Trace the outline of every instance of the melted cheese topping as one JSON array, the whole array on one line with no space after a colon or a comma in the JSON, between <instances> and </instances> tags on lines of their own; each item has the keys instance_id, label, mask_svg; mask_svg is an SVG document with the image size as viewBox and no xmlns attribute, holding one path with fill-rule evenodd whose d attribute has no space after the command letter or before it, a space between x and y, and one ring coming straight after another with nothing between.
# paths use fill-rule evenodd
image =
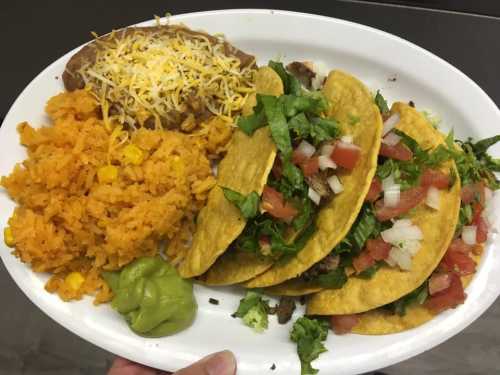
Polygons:
<instances>
[{"instance_id":1,"label":"melted cheese topping","mask_svg":"<svg viewBox=\"0 0 500 375\"><path fill-rule=\"evenodd\" d=\"M206 36L187 34L178 29L174 32L170 31L145 32L141 30L127 33L117 32L115 37L99 40L95 63L83 65L79 72L87 85L96 96L102 105L104 121L110 129L112 120L133 125L137 123L142 125L147 118L154 117L156 127L161 126L161 119L176 122L175 115L198 111L200 106L213 114L231 120L239 112L250 93L254 92L254 67L241 68L240 59L224 54L225 47L222 39L218 39L217 43L210 42ZM114 111L108 111L112 106ZM118 106L112 105L119 102Z\"/></svg>"}]
</instances>

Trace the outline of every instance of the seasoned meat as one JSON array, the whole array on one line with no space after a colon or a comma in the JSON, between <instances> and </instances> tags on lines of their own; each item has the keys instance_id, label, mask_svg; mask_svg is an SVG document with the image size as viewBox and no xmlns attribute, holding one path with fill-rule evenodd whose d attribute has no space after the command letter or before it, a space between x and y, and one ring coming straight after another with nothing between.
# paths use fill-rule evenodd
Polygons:
<instances>
[{"instance_id":1,"label":"seasoned meat","mask_svg":"<svg viewBox=\"0 0 500 375\"><path fill-rule=\"evenodd\" d=\"M319 262L314 265L308 270L302 274L302 278L307 281L310 281L314 279L318 276L329 272L334 270L338 268L340 259L341 258L337 255L330 254Z\"/></svg>"},{"instance_id":2,"label":"seasoned meat","mask_svg":"<svg viewBox=\"0 0 500 375\"><path fill-rule=\"evenodd\" d=\"M331 197L333 192L331 190L327 181L328 176L326 171L321 171L314 175L306 178L306 183L321 196L322 200L325 201ZM323 200L324 197L326 200Z\"/></svg>"},{"instance_id":3,"label":"seasoned meat","mask_svg":"<svg viewBox=\"0 0 500 375\"><path fill-rule=\"evenodd\" d=\"M311 89L313 79L316 75L312 68L311 64L307 62L293 62L287 65L288 71L298 79L307 89Z\"/></svg>"},{"instance_id":4,"label":"seasoned meat","mask_svg":"<svg viewBox=\"0 0 500 375\"><path fill-rule=\"evenodd\" d=\"M280 299L279 303L276 310L279 324L286 324L291 318L294 311L296 307L294 298L292 297L286 296L282 296Z\"/></svg>"}]
</instances>

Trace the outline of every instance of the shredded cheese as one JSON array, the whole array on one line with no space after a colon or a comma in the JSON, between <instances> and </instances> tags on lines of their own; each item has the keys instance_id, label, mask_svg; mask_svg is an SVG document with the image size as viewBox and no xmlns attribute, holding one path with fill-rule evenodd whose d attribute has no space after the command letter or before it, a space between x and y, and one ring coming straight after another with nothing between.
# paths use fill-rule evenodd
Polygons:
<instances>
[{"instance_id":1,"label":"shredded cheese","mask_svg":"<svg viewBox=\"0 0 500 375\"><path fill-rule=\"evenodd\" d=\"M211 42L205 35L188 34L181 28L152 31L138 29L133 32L119 31L104 39L97 39L96 57L95 62L83 65L78 72L99 101L102 105L104 123L110 130L112 121L133 126L140 125L150 117L154 118L155 126L161 126L162 121L175 122L179 114L192 113L194 104L205 108L214 115L233 119L239 112L250 93L254 92L255 66L242 67L239 58L226 55L224 41L219 38L217 43Z\"/></svg>"}]
</instances>

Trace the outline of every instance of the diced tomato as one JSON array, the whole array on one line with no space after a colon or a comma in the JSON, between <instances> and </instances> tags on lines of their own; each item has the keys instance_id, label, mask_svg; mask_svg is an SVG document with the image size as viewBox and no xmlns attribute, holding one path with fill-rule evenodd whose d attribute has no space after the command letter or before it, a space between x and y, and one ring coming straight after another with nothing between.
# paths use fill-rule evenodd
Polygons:
<instances>
[{"instance_id":1,"label":"diced tomato","mask_svg":"<svg viewBox=\"0 0 500 375\"><path fill-rule=\"evenodd\" d=\"M330 157L337 165L350 170L354 169L360 157L361 151L360 147L356 145L340 141L335 144L335 146L330 156Z\"/></svg>"},{"instance_id":2,"label":"diced tomato","mask_svg":"<svg viewBox=\"0 0 500 375\"><path fill-rule=\"evenodd\" d=\"M269 236L263 235L261 235L259 239L259 246L262 248L264 248L270 245L270 240Z\"/></svg>"},{"instance_id":3,"label":"diced tomato","mask_svg":"<svg viewBox=\"0 0 500 375\"><path fill-rule=\"evenodd\" d=\"M268 212L272 216L276 218L281 219L288 222L292 220L296 216L298 212L296 208L289 203L284 201L283 195L272 187L266 185L263 192L262 199L262 208Z\"/></svg>"},{"instance_id":4,"label":"diced tomato","mask_svg":"<svg viewBox=\"0 0 500 375\"><path fill-rule=\"evenodd\" d=\"M463 186L461 190L461 199L463 204L467 204L471 203L474 199L475 194L473 189L473 185L465 185L467 186Z\"/></svg>"},{"instance_id":5,"label":"diced tomato","mask_svg":"<svg viewBox=\"0 0 500 375\"><path fill-rule=\"evenodd\" d=\"M374 260L383 260L387 258L391 249L391 245L383 240L381 237L375 239L371 239L367 240L366 246L366 250Z\"/></svg>"},{"instance_id":6,"label":"diced tomato","mask_svg":"<svg viewBox=\"0 0 500 375\"><path fill-rule=\"evenodd\" d=\"M428 286L429 292L431 296L436 294L437 293L442 291L448 289L451 283L451 275L448 273L435 273L430 277Z\"/></svg>"},{"instance_id":7,"label":"diced tomato","mask_svg":"<svg viewBox=\"0 0 500 375\"><path fill-rule=\"evenodd\" d=\"M472 223L477 227L476 234L476 242L481 243L485 242L487 240L488 232L488 224L482 216L483 209L483 205L479 202L475 202L473 205L473 214Z\"/></svg>"},{"instance_id":8,"label":"diced tomato","mask_svg":"<svg viewBox=\"0 0 500 375\"><path fill-rule=\"evenodd\" d=\"M382 191L382 185L380 180L378 177L374 177L371 183L368 193L365 198L366 201L373 202L377 200L380 195Z\"/></svg>"},{"instance_id":9,"label":"diced tomato","mask_svg":"<svg viewBox=\"0 0 500 375\"><path fill-rule=\"evenodd\" d=\"M375 260L367 251L363 251L363 252L353 259L352 264L353 262L353 266L357 273L360 273L367 269L375 264Z\"/></svg>"},{"instance_id":10,"label":"diced tomato","mask_svg":"<svg viewBox=\"0 0 500 375\"><path fill-rule=\"evenodd\" d=\"M384 206L383 200L376 203L376 210L375 215L379 221L386 221L390 219L394 218L403 214L415 207L425 199L426 195L426 188L419 186L407 190L400 193L400 199L398 203L395 207L390 207Z\"/></svg>"},{"instance_id":11,"label":"diced tomato","mask_svg":"<svg viewBox=\"0 0 500 375\"><path fill-rule=\"evenodd\" d=\"M413 158L413 154L411 150L402 143L400 142L395 145L391 146L384 143L382 143L380 149L379 154L386 157L397 160L405 161L409 161Z\"/></svg>"},{"instance_id":12,"label":"diced tomato","mask_svg":"<svg viewBox=\"0 0 500 375\"><path fill-rule=\"evenodd\" d=\"M317 157L311 157L302 163L300 166L303 172L305 177L309 177L315 175L319 170L319 158Z\"/></svg>"},{"instance_id":13,"label":"diced tomato","mask_svg":"<svg viewBox=\"0 0 500 375\"><path fill-rule=\"evenodd\" d=\"M484 207L485 203L485 185L483 181L481 181L476 183L463 186L461 193L461 199L464 204L469 204L477 198L479 203Z\"/></svg>"},{"instance_id":14,"label":"diced tomato","mask_svg":"<svg viewBox=\"0 0 500 375\"><path fill-rule=\"evenodd\" d=\"M277 178L277 180L281 179L282 175L282 164L281 159L277 157L275 160L275 161L272 168L272 173L276 180Z\"/></svg>"},{"instance_id":15,"label":"diced tomato","mask_svg":"<svg viewBox=\"0 0 500 375\"><path fill-rule=\"evenodd\" d=\"M351 314L349 315L332 315L330 319L330 326L333 331L337 334L345 334L351 332L352 328L354 328L359 322L359 318L357 314Z\"/></svg>"},{"instance_id":16,"label":"diced tomato","mask_svg":"<svg viewBox=\"0 0 500 375\"><path fill-rule=\"evenodd\" d=\"M476 242L478 243L482 243L486 242L488 234L488 226L485 220L482 216L480 216L473 222L476 226Z\"/></svg>"},{"instance_id":17,"label":"diced tomato","mask_svg":"<svg viewBox=\"0 0 500 375\"><path fill-rule=\"evenodd\" d=\"M439 292L432 296L425 302L425 306L431 310L435 312L440 312L449 308L454 308L461 304L465 301L466 297L460 277L456 274L450 274L450 286L446 289Z\"/></svg>"},{"instance_id":18,"label":"diced tomato","mask_svg":"<svg viewBox=\"0 0 500 375\"><path fill-rule=\"evenodd\" d=\"M461 276L469 275L475 273L476 265L473 259L472 259L465 253L457 251L450 251L448 250L442 260L439 266L443 271L456 273Z\"/></svg>"},{"instance_id":19,"label":"diced tomato","mask_svg":"<svg viewBox=\"0 0 500 375\"><path fill-rule=\"evenodd\" d=\"M477 202L473 204L473 210L472 223L476 223L479 219L481 216L483 210L483 206L479 203Z\"/></svg>"},{"instance_id":20,"label":"diced tomato","mask_svg":"<svg viewBox=\"0 0 500 375\"><path fill-rule=\"evenodd\" d=\"M457 238L452 241L447 251L450 252L460 252L465 254L469 254L472 250L472 246L468 245L460 238Z\"/></svg>"},{"instance_id":21,"label":"diced tomato","mask_svg":"<svg viewBox=\"0 0 500 375\"><path fill-rule=\"evenodd\" d=\"M297 149L295 149L292 154L292 161L295 165L299 166L309 158L299 150Z\"/></svg>"},{"instance_id":22,"label":"diced tomato","mask_svg":"<svg viewBox=\"0 0 500 375\"><path fill-rule=\"evenodd\" d=\"M428 187L433 186L438 189L447 189L450 184L450 179L448 175L438 170L432 169L426 169L423 173L421 180L421 186Z\"/></svg>"}]
</instances>

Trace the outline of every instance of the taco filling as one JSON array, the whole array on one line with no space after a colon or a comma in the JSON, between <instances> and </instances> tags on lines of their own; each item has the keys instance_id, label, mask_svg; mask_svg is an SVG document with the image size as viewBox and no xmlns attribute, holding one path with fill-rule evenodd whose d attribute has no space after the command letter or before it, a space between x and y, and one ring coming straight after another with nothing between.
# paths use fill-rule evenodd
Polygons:
<instances>
[{"instance_id":1,"label":"taco filling","mask_svg":"<svg viewBox=\"0 0 500 375\"><path fill-rule=\"evenodd\" d=\"M347 238L333 252L339 259L334 270L324 271L325 265L318 264L303 275L326 286L326 281L334 280L331 275L337 273L336 285L332 282L328 287L334 288L343 286L346 272L359 277L372 277L381 266L392 266L411 270L411 258L418 246L420 231L404 215L410 216L411 211L418 204L424 204L431 209L450 209L440 204L441 195L455 183L461 183L459 216L453 222L454 234L437 266L427 278L409 293L374 310L352 314L333 314L330 320L332 329L339 334L351 332L363 334L381 334L394 333L421 325L442 311L459 306L466 300L465 288L471 280L490 230L488 203L500 185L493 172L500 171L499 162L487 155L487 149L500 140L500 135L474 143L470 139L465 142L454 140L453 132L447 136L444 144L425 155L408 136L392 129L384 138L380 153L381 159L362 213ZM385 197L395 183L406 188L400 190L398 204L388 208ZM307 310L309 314L326 313L330 308L327 303L323 308L318 308L314 295ZM435 162L453 160L456 168L449 169L449 173L437 168ZM363 236L364 230L370 220L376 223L369 236ZM411 192L411 199L407 199L405 192ZM362 249L359 253L353 252L353 248ZM361 247L359 240L367 238ZM389 147L401 149L392 152ZM387 145L387 139L395 143ZM405 164L411 160L413 165Z\"/></svg>"},{"instance_id":2,"label":"taco filling","mask_svg":"<svg viewBox=\"0 0 500 375\"><path fill-rule=\"evenodd\" d=\"M319 210L343 190L340 174L348 172L355 168L361 154L361 149L353 141L352 136L342 134L337 121L323 117L328 108L328 102L320 91L305 91L295 77L287 73L280 63L271 62L270 66L286 81L285 94L279 97L257 94L257 104L252 115L240 119L237 126L249 136L260 126L269 125L272 138L278 150L276 158L261 197L255 191L245 196L236 191L223 187L225 197L240 209L242 216L248 221L243 233L231 244L231 250L237 250L275 259L285 255L292 255L301 250L315 229L314 220Z\"/></svg>"},{"instance_id":3,"label":"taco filling","mask_svg":"<svg viewBox=\"0 0 500 375\"><path fill-rule=\"evenodd\" d=\"M270 61L269 65L279 77L283 85L284 94L280 96L257 94L252 114L239 119L238 124L240 130L250 136L260 127L267 127L277 150L277 154L261 196L255 191L248 194L222 186L226 199L239 209L242 217L248 221L243 231L232 243L227 251L200 279L208 284L231 284L246 281L261 274L273 273L273 268L265 273L276 262L284 264L303 253L308 259L311 249L302 251L313 242L312 238L319 232L324 233L325 229L318 227L318 223L326 220L322 211L331 210L333 202L345 194L352 211L345 218L345 223L339 226L337 231L347 231L361 205L363 196L368 191L369 183L356 184L361 189L344 191L344 182L351 185L374 172L373 164L381 129L381 119L364 117L362 123L357 114L353 112L348 125L343 117L328 116L332 104L322 90L307 90L296 77L286 71L282 64ZM352 77L340 72L333 72L326 82L346 80L350 82ZM328 212L329 225L335 223L336 216ZM284 279L292 278L298 271L292 266L290 275ZM332 232L333 239L342 238L344 234ZM367 135L359 136L364 130Z\"/></svg>"}]
</instances>

